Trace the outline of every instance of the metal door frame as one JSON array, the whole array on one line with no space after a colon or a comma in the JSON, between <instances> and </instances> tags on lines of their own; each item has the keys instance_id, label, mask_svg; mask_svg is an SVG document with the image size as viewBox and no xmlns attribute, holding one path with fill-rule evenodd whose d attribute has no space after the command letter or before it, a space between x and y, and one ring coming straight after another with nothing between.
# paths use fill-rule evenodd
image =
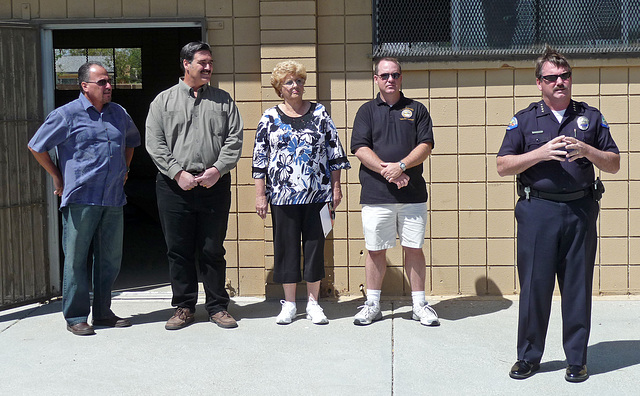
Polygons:
<instances>
[{"instance_id":1,"label":"metal door frame","mask_svg":"<svg viewBox=\"0 0 640 396\"><path fill-rule=\"evenodd\" d=\"M206 20L202 18L192 18L183 20L151 20L146 19L134 20L121 20L114 22L110 19L106 20L102 19L89 20L73 23L68 20L54 21L40 21L40 41L42 69L41 73L43 94L43 107L45 116L55 109L55 73L53 43L53 30L103 29L136 29L159 28L177 28L200 27L202 31L202 37L206 38ZM52 179L47 176L47 186L48 248L50 267L49 272L50 290L53 295L61 295L62 276L61 272L60 241L61 237L59 232L58 199L53 193L54 188Z\"/></svg>"}]
</instances>

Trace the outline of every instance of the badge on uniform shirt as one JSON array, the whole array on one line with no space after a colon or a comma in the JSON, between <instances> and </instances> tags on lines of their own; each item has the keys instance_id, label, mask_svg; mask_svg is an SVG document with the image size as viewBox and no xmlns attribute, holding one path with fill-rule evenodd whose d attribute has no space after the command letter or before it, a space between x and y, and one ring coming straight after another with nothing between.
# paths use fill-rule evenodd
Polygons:
<instances>
[{"instance_id":1,"label":"badge on uniform shirt","mask_svg":"<svg viewBox=\"0 0 640 396\"><path fill-rule=\"evenodd\" d=\"M589 126L589 122L588 118L584 116L580 116L577 120L577 125L579 129L583 131L587 130Z\"/></svg>"},{"instance_id":2,"label":"badge on uniform shirt","mask_svg":"<svg viewBox=\"0 0 640 396\"><path fill-rule=\"evenodd\" d=\"M602 114L601 126L607 128L609 128L609 126L603 115Z\"/></svg>"},{"instance_id":3,"label":"badge on uniform shirt","mask_svg":"<svg viewBox=\"0 0 640 396\"><path fill-rule=\"evenodd\" d=\"M406 108L402 110L401 114L403 118L411 118L413 114L413 109L409 108Z\"/></svg>"},{"instance_id":4,"label":"badge on uniform shirt","mask_svg":"<svg viewBox=\"0 0 640 396\"><path fill-rule=\"evenodd\" d=\"M511 120L507 127L507 131L511 130L517 127L518 127L518 121L516 117L514 115Z\"/></svg>"}]
</instances>

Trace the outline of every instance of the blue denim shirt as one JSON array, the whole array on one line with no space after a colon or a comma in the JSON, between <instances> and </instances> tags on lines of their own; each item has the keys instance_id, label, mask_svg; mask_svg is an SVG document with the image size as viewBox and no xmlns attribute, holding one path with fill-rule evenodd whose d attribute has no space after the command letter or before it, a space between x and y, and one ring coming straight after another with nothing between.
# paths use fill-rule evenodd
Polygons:
<instances>
[{"instance_id":1,"label":"blue denim shirt","mask_svg":"<svg viewBox=\"0 0 640 396\"><path fill-rule=\"evenodd\" d=\"M129 115L120 105L113 103L106 103L100 113L82 93L79 98L51 112L30 141L28 146L37 152L44 152L57 148L58 163L64 183L61 208L73 203L89 205L112 206L123 206L126 202L124 191L124 179L127 172L125 149L139 146L141 142L140 134Z\"/></svg>"}]
</instances>

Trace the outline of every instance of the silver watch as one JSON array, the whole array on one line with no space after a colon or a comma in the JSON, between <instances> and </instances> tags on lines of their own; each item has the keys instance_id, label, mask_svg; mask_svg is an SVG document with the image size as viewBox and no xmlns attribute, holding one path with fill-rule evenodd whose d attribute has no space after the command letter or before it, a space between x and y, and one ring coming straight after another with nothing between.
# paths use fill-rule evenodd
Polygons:
<instances>
[{"instance_id":1,"label":"silver watch","mask_svg":"<svg viewBox=\"0 0 640 396\"><path fill-rule=\"evenodd\" d=\"M399 166L402 171L404 172L406 169L406 164L403 162L399 162Z\"/></svg>"}]
</instances>

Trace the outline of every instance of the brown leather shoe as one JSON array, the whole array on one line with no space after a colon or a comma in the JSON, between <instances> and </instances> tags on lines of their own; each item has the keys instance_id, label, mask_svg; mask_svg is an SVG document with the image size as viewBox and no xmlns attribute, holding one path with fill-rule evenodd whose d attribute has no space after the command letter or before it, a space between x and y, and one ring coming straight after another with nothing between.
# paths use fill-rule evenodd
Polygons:
<instances>
[{"instance_id":1,"label":"brown leather shoe","mask_svg":"<svg viewBox=\"0 0 640 396\"><path fill-rule=\"evenodd\" d=\"M178 307L175 311L174 315L166 322L165 327L166 330L174 330L181 329L185 327L194 322L194 313L190 309L182 307Z\"/></svg>"},{"instance_id":2,"label":"brown leather shoe","mask_svg":"<svg viewBox=\"0 0 640 396\"><path fill-rule=\"evenodd\" d=\"M212 322L223 328L235 328L239 326L236 321L225 309L215 314L210 317L211 322Z\"/></svg>"},{"instance_id":3,"label":"brown leather shoe","mask_svg":"<svg viewBox=\"0 0 640 396\"><path fill-rule=\"evenodd\" d=\"M104 319L93 319L92 322L93 326L108 327L129 327L133 324L127 319L121 318L114 315L114 316Z\"/></svg>"},{"instance_id":4,"label":"brown leather shoe","mask_svg":"<svg viewBox=\"0 0 640 396\"><path fill-rule=\"evenodd\" d=\"M93 327L91 326L86 322L82 322L71 326L72 325L67 325L67 330L71 332L75 335L94 335L95 333Z\"/></svg>"}]
</instances>

